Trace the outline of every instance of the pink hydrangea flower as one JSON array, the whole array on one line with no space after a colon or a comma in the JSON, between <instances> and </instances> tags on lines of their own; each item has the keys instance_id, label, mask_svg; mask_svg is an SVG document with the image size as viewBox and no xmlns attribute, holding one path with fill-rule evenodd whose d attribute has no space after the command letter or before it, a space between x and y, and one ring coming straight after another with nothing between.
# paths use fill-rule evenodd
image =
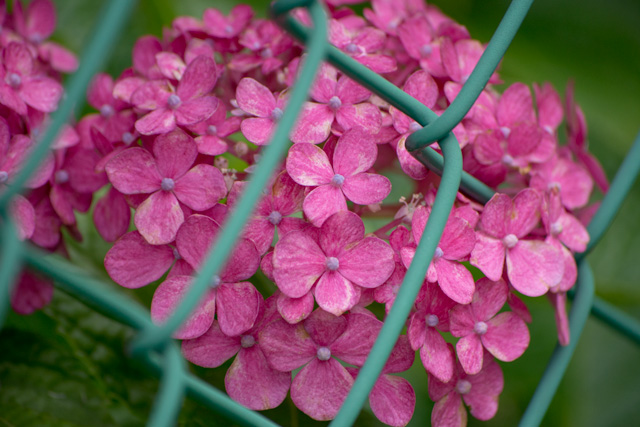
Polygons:
<instances>
[{"instance_id":1,"label":"pink hydrangea flower","mask_svg":"<svg viewBox=\"0 0 640 427\"><path fill-rule=\"evenodd\" d=\"M17 313L23 315L29 315L36 311L41 309L50 303L53 295L53 285L51 280L42 278L26 270L21 273L11 294L11 307Z\"/></svg>"},{"instance_id":2,"label":"pink hydrangea flower","mask_svg":"<svg viewBox=\"0 0 640 427\"><path fill-rule=\"evenodd\" d=\"M239 107L244 112L254 116L243 120L241 124L241 130L243 134L249 141L259 145L264 145L269 141L277 123L283 117L287 97L286 93L280 93L277 98L273 94L268 88L251 78L243 78L238 84L236 91L236 100Z\"/></svg>"},{"instance_id":3,"label":"pink hydrangea flower","mask_svg":"<svg viewBox=\"0 0 640 427\"><path fill-rule=\"evenodd\" d=\"M441 47L444 39L437 37L434 33L433 29L426 16L421 14L409 18L399 25L397 32L399 38L410 57L418 61L422 69L435 77L446 77L447 73L442 62L441 53Z\"/></svg>"},{"instance_id":4,"label":"pink hydrangea flower","mask_svg":"<svg viewBox=\"0 0 640 427\"><path fill-rule=\"evenodd\" d=\"M203 19L206 31L212 36L218 38L233 38L238 36L241 32L249 23L253 17L253 11L249 5L236 5L231 11L228 17L224 16L220 11L214 8L206 9L203 14Z\"/></svg>"},{"instance_id":5,"label":"pink hydrangea flower","mask_svg":"<svg viewBox=\"0 0 640 427\"><path fill-rule=\"evenodd\" d=\"M347 209L346 198L359 205L367 205L379 203L391 192L391 184L388 178L378 174L366 173L374 165L377 155L377 146L368 139L367 135L354 129L346 133L339 139L332 156L334 163L330 163L327 154L320 148L312 144L301 143L293 145L290 149L286 162L286 169L291 178L300 185L316 187L304 198L303 209L306 217L316 226L321 226L328 217L337 212Z\"/></svg>"},{"instance_id":6,"label":"pink hydrangea flower","mask_svg":"<svg viewBox=\"0 0 640 427\"><path fill-rule=\"evenodd\" d=\"M524 189L517 194L513 201L506 194L496 194L486 205L480 219L480 231L476 235L477 241L470 258L470 263L479 268L491 281L497 281L502 277L503 267L506 262L509 281L515 289L527 296L540 296L559 283L563 276L564 262L557 248L543 241L524 239L538 224L540 215L540 197L538 191L531 189Z\"/></svg>"},{"instance_id":7,"label":"pink hydrangea flower","mask_svg":"<svg viewBox=\"0 0 640 427\"><path fill-rule=\"evenodd\" d=\"M184 215L180 207L181 203L197 211L202 211L215 205L219 199L226 195L226 188L222 174L217 168L206 164L193 165L197 157L197 146L192 138L179 129L157 137L153 145L153 154L141 147L133 147L123 151L112 159L106 166L106 171L111 182L118 191L128 195L152 193L137 207L134 219L137 229L150 244L165 244L173 241L180 226L184 221Z\"/></svg>"},{"instance_id":8,"label":"pink hydrangea flower","mask_svg":"<svg viewBox=\"0 0 640 427\"><path fill-rule=\"evenodd\" d=\"M389 56L380 53L384 46L386 36L384 32L372 27L365 27L354 31L342 22L332 18L329 22L329 41L348 55L377 73L388 73L396 70L397 65L395 59Z\"/></svg>"},{"instance_id":9,"label":"pink hydrangea flower","mask_svg":"<svg viewBox=\"0 0 640 427\"><path fill-rule=\"evenodd\" d=\"M550 188L555 187L559 189L562 202L567 209L572 210L582 207L586 205L593 188L593 180L587 171L580 165L572 161L568 157L555 156L549 161L538 165L533 169L531 179L529 185L533 188L537 189L543 192Z\"/></svg>"},{"instance_id":10,"label":"pink hydrangea flower","mask_svg":"<svg viewBox=\"0 0 640 427\"><path fill-rule=\"evenodd\" d=\"M227 152L228 148L226 137L236 132L240 129L241 118L237 117L227 117L227 109L223 103L219 103L211 117L194 125L188 126L189 130L198 135L195 139L199 153L207 155L219 155Z\"/></svg>"},{"instance_id":11,"label":"pink hydrangea flower","mask_svg":"<svg viewBox=\"0 0 640 427\"><path fill-rule=\"evenodd\" d=\"M373 236L365 237L363 223L359 216L349 211L343 211L335 214L325 221L319 231L292 231L280 239L274 248L274 276L278 287L283 293L292 298L299 298L313 290L316 301L321 308L336 315L340 315L357 304L360 296L360 288L374 288L384 283L394 270L394 252L387 243Z\"/></svg>"},{"instance_id":12,"label":"pink hydrangea flower","mask_svg":"<svg viewBox=\"0 0 640 427\"><path fill-rule=\"evenodd\" d=\"M235 71L246 72L255 68L260 67L260 71L265 75L278 71L284 64L284 57L292 55L292 39L287 33L276 24L269 20L258 20L241 34L238 43L250 51L250 53L240 52L232 57L229 63L229 68Z\"/></svg>"}]
</instances>

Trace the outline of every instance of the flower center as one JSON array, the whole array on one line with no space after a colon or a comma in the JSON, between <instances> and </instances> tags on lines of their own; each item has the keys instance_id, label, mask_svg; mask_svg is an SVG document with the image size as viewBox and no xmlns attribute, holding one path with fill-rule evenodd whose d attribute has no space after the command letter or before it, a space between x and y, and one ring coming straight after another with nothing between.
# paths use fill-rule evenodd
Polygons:
<instances>
[{"instance_id":1,"label":"flower center","mask_svg":"<svg viewBox=\"0 0 640 427\"><path fill-rule=\"evenodd\" d=\"M100 108L100 112L101 116L105 118L109 118L114 115L115 111L113 107L111 105L105 104Z\"/></svg>"},{"instance_id":2,"label":"flower center","mask_svg":"<svg viewBox=\"0 0 640 427\"><path fill-rule=\"evenodd\" d=\"M505 154L502 158L502 162L506 165L510 166L514 165L514 159L511 155L507 154Z\"/></svg>"},{"instance_id":3,"label":"flower center","mask_svg":"<svg viewBox=\"0 0 640 427\"><path fill-rule=\"evenodd\" d=\"M241 346L244 348L249 348L255 345L255 341L256 342L254 337L250 335L243 335L241 338Z\"/></svg>"},{"instance_id":4,"label":"flower center","mask_svg":"<svg viewBox=\"0 0 640 427\"><path fill-rule=\"evenodd\" d=\"M225 33L229 34L233 33L233 27L231 25L227 25L224 30L225 32Z\"/></svg>"},{"instance_id":5,"label":"flower center","mask_svg":"<svg viewBox=\"0 0 640 427\"><path fill-rule=\"evenodd\" d=\"M121 137L123 143L128 146L129 145L134 142L135 138L135 137L132 133L128 132L124 132L126 133L123 133L122 138Z\"/></svg>"},{"instance_id":6,"label":"flower center","mask_svg":"<svg viewBox=\"0 0 640 427\"><path fill-rule=\"evenodd\" d=\"M335 174L331 180L331 184L337 187L341 187L343 184L345 179L344 176L343 176L339 174Z\"/></svg>"},{"instance_id":7,"label":"flower center","mask_svg":"<svg viewBox=\"0 0 640 427\"><path fill-rule=\"evenodd\" d=\"M467 380L459 380L456 385L456 390L459 394L463 395L469 393L471 389L471 383Z\"/></svg>"},{"instance_id":8,"label":"flower center","mask_svg":"<svg viewBox=\"0 0 640 427\"><path fill-rule=\"evenodd\" d=\"M339 97L338 96L334 96L330 99L328 104L331 109L336 110L341 107L342 103Z\"/></svg>"},{"instance_id":9,"label":"flower center","mask_svg":"<svg viewBox=\"0 0 640 427\"><path fill-rule=\"evenodd\" d=\"M163 178L161 182L161 189L164 191L171 191L173 190L175 186L175 182L173 179L169 178Z\"/></svg>"},{"instance_id":10,"label":"flower center","mask_svg":"<svg viewBox=\"0 0 640 427\"><path fill-rule=\"evenodd\" d=\"M169 108L174 109L178 107L181 103L181 100L179 96L175 94L172 94L168 97L167 102Z\"/></svg>"},{"instance_id":11,"label":"flower center","mask_svg":"<svg viewBox=\"0 0 640 427\"><path fill-rule=\"evenodd\" d=\"M273 56L273 54L272 50L268 47L265 48L261 50L260 55L262 58L269 58Z\"/></svg>"},{"instance_id":12,"label":"flower center","mask_svg":"<svg viewBox=\"0 0 640 427\"><path fill-rule=\"evenodd\" d=\"M441 258L444 254L442 249L438 246L435 250L434 254L434 258L436 259Z\"/></svg>"},{"instance_id":13,"label":"flower center","mask_svg":"<svg viewBox=\"0 0 640 427\"><path fill-rule=\"evenodd\" d=\"M63 170L60 170L55 173L55 177L54 178L56 183L59 184L63 184L68 182L69 180L69 175L67 171Z\"/></svg>"},{"instance_id":14,"label":"flower center","mask_svg":"<svg viewBox=\"0 0 640 427\"><path fill-rule=\"evenodd\" d=\"M276 121L276 122L280 120L283 116L283 110L277 107L273 109L271 115L272 120Z\"/></svg>"},{"instance_id":15,"label":"flower center","mask_svg":"<svg viewBox=\"0 0 640 427\"><path fill-rule=\"evenodd\" d=\"M214 289L218 287L221 283L221 279L219 275L215 275L212 279L209 285L211 289Z\"/></svg>"},{"instance_id":16,"label":"flower center","mask_svg":"<svg viewBox=\"0 0 640 427\"><path fill-rule=\"evenodd\" d=\"M319 347L317 351L317 355L318 359L322 361L326 361L330 359L331 355L331 350L327 347Z\"/></svg>"},{"instance_id":17,"label":"flower center","mask_svg":"<svg viewBox=\"0 0 640 427\"><path fill-rule=\"evenodd\" d=\"M552 222L550 229L552 234L556 235L560 234L563 230L563 227L561 223L559 222L554 222L553 224Z\"/></svg>"},{"instance_id":18,"label":"flower center","mask_svg":"<svg viewBox=\"0 0 640 427\"><path fill-rule=\"evenodd\" d=\"M349 53L356 53L358 50L358 46L354 43L350 43L345 46L345 50Z\"/></svg>"},{"instance_id":19,"label":"flower center","mask_svg":"<svg viewBox=\"0 0 640 427\"><path fill-rule=\"evenodd\" d=\"M21 85L21 78L18 74L14 73L9 73L6 77L5 82L14 89L17 88Z\"/></svg>"},{"instance_id":20,"label":"flower center","mask_svg":"<svg viewBox=\"0 0 640 427\"><path fill-rule=\"evenodd\" d=\"M422 129L422 126L418 123L416 122L412 122L409 127L409 129L411 132L415 132L421 129Z\"/></svg>"},{"instance_id":21,"label":"flower center","mask_svg":"<svg viewBox=\"0 0 640 427\"><path fill-rule=\"evenodd\" d=\"M207 128L206 133L209 135L217 135L218 130L216 125L209 125Z\"/></svg>"},{"instance_id":22,"label":"flower center","mask_svg":"<svg viewBox=\"0 0 640 427\"><path fill-rule=\"evenodd\" d=\"M474 326L474 332L479 335L482 335L486 333L488 327L486 323L482 321L478 321L480 322L476 322Z\"/></svg>"},{"instance_id":23,"label":"flower center","mask_svg":"<svg viewBox=\"0 0 640 427\"><path fill-rule=\"evenodd\" d=\"M326 260L326 266L328 270L333 271L337 270L339 267L339 260L335 257L327 257Z\"/></svg>"},{"instance_id":24,"label":"flower center","mask_svg":"<svg viewBox=\"0 0 640 427\"><path fill-rule=\"evenodd\" d=\"M429 314L426 319L426 322L429 327L434 327L438 325L439 323L439 319L436 315L432 314Z\"/></svg>"},{"instance_id":25,"label":"flower center","mask_svg":"<svg viewBox=\"0 0 640 427\"><path fill-rule=\"evenodd\" d=\"M182 258L177 249L177 248L174 247L173 250L173 255L176 260L178 260L182 259Z\"/></svg>"},{"instance_id":26,"label":"flower center","mask_svg":"<svg viewBox=\"0 0 640 427\"><path fill-rule=\"evenodd\" d=\"M282 214L277 211L273 211L269 214L268 218L269 222L274 225L274 226L279 224L281 222L282 218Z\"/></svg>"},{"instance_id":27,"label":"flower center","mask_svg":"<svg viewBox=\"0 0 640 427\"><path fill-rule=\"evenodd\" d=\"M503 243L506 248L513 248L518 242L518 238L513 234L507 234L503 239Z\"/></svg>"},{"instance_id":28,"label":"flower center","mask_svg":"<svg viewBox=\"0 0 640 427\"><path fill-rule=\"evenodd\" d=\"M428 56L432 53L433 49L431 45L425 44L420 49L420 54L423 56Z\"/></svg>"},{"instance_id":29,"label":"flower center","mask_svg":"<svg viewBox=\"0 0 640 427\"><path fill-rule=\"evenodd\" d=\"M511 132L511 129L509 127L503 126L499 128L505 138L508 138Z\"/></svg>"}]
</instances>

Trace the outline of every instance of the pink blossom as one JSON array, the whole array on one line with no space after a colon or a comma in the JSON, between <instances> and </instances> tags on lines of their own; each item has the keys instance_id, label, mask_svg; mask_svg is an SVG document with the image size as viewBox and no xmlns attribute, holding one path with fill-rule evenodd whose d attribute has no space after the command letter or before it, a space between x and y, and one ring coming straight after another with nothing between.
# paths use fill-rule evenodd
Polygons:
<instances>
[{"instance_id":1,"label":"pink blossom","mask_svg":"<svg viewBox=\"0 0 640 427\"><path fill-rule=\"evenodd\" d=\"M157 137L153 145L153 155L141 147L133 147L123 151L106 164L106 171L111 182L118 191L128 195L152 193L137 207L134 219L137 229L150 244L165 244L173 241L179 227L184 221L184 215L180 207L181 203L197 211L202 211L215 205L219 199L225 196L226 188L222 174L217 168L202 163L193 166L197 156L197 146L193 139L180 130Z\"/></svg>"},{"instance_id":2,"label":"pink blossom","mask_svg":"<svg viewBox=\"0 0 640 427\"><path fill-rule=\"evenodd\" d=\"M360 296L360 287L375 288L385 282L394 270L393 251L387 243L373 236L365 237L363 222L357 215L349 211L342 211L331 216L322 226L319 231L292 231L281 238L275 246L273 264L276 284L283 293L292 298L301 298L313 289L316 301L321 308L336 315L340 315L357 304Z\"/></svg>"},{"instance_id":3,"label":"pink blossom","mask_svg":"<svg viewBox=\"0 0 640 427\"><path fill-rule=\"evenodd\" d=\"M53 285L49 279L44 279L29 271L24 270L20 275L12 291L11 298L11 306L16 313L23 315L29 315L36 311L41 309L50 303L53 295Z\"/></svg>"},{"instance_id":4,"label":"pink blossom","mask_svg":"<svg viewBox=\"0 0 640 427\"><path fill-rule=\"evenodd\" d=\"M239 39L239 44L248 49L250 53L241 52L233 56L229 64L229 68L235 71L246 72L259 66L261 71L265 75L272 73L282 67L284 63L283 55L287 54L291 55L292 51L292 40L290 36L276 24L269 20L258 20L242 33Z\"/></svg>"},{"instance_id":5,"label":"pink blossom","mask_svg":"<svg viewBox=\"0 0 640 427\"><path fill-rule=\"evenodd\" d=\"M219 155L227 152L228 148L227 137L240 129L241 118L237 117L227 117L227 109L223 103L219 103L212 116L205 120L194 125L188 126L188 130L200 136L195 137L195 141L198 147L198 152L207 155Z\"/></svg>"},{"instance_id":6,"label":"pink blossom","mask_svg":"<svg viewBox=\"0 0 640 427\"><path fill-rule=\"evenodd\" d=\"M399 1L383 0L372 0L371 5L372 9L364 9L364 15L374 26L390 35L396 35L398 26L405 20L426 11L426 4L420 0L403 0Z\"/></svg>"},{"instance_id":7,"label":"pink blossom","mask_svg":"<svg viewBox=\"0 0 640 427\"><path fill-rule=\"evenodd\" d=\"M233 38L239 35L242 30L247 26L253 17L253 11L249 5L236 5L231 11L227 18L219 10L212 8L206 9L203 15L203 19L205 26L205 30L212 36L218 38Z\"/></svg>"},{"instance_id":8,"label":"pink blossom","mask_svg":"<svg viewBox=\"0 0 640 427\"><path fill-rule=\"evenodd\" d=\"M306 216L314 225L319 226L332 214L346 209L346 198L359 205L368 205L382 202L391 190L391 182L384 176L367 172L373 165L377 156L377 148L375 144L367 139L367 135L354 129L346 133L339 139L332 156L334 163L330 163L327 154L320 148L312 144L300 143L291 147L286 162L287 172L296 183L305 186L316 186L306 197L303 203L303 210Z\"/></svg>"},{"instance_id":9,"label":"pink blossom","mask_svg":"<svg viewBox=\"0 0 640 427\"><path fill-rule=\"evenodd\" d=\"M269 89L253 79L249 78L244 78L239 82L236 92L236 100L240 109L253 116L242 121L241 128L242 133L249 141L259 145L264 145L269 141L277 122L282 118L287 97L285 93L280 93L277 98L273 95Z\"/></svg>"},{"instance_id":10,"label":"pink blossom","mask_svg":"<svg viewBox=\"0 0 640 427\"><path fill-rule=\"evenodd\" d=\"M543 192L550 188L554 187L558 188L561 197L562 203L566 208L572 210L582 207L586 205L593 188L593 180L588 172L580 165L573 162L570 158L559 156L555 156L549 161L536 166L533 170L530 182L530 187L537 189Z\"/></svg>"},{"instance_id":11,"label":"pink blossom","mask_svg":"<svg viewBox=\"0 0 640 427\"><path fill-rule=\"evenodd\" d=\"M356 30L350 29L342 22L332 18L329 22L329 41L348 55L377 73L388 73L396 70L396 61L391 57L380 53L383 47L386 38L385 33L372 27L366 27Z\"/></svg>"},{"instance_id":12,"label":"pink blossom","mask_svg":"<svg viewBox=\"0 0 640 427\"><path fill-rule=\"evenodd\" d=\"M389 242L394 252L394 259L395 267L393 272L384 284L374 289L374 297L375 301L385 304L385 312L388 314L394 302L407 270L402 261L400 252L403 247L409 244L412 237L410 231L403 226L399 226L389 235Z\"/></svg>"},{"instance_id":13,"label":"pink blossom","mask_svg":"<svg viewBox=\"0 0 640 427\"><path fill-rule=\"evenodd\" d=\"M441 47L444 39L436 37L432 27L425 15L421 14L411 17L403 22L398 28L397 33L399 38L410 57L418 61L423 70L435 77L446 77L447 73L442 62L441 55Z\"/></svg>"}]
</instances>

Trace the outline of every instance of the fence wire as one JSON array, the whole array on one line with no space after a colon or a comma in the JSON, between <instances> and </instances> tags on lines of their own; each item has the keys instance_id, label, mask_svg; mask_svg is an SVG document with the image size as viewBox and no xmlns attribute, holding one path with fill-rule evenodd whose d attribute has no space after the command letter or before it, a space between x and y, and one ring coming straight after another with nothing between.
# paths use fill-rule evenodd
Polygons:
<instances>
[{"instance_id":1,"label":"fence wire","mask_svg":"<svg viewBox=\"0 0 640 427\"><path fill-rule=\"evenodd\" d=\"M456 99L440 116L383 78L344 54L327 42L327 17L319 0L278 0L271 7L272 17L306 46L306 58L286 109L271 142L266 148L248 187L234 209L190 290L167 322L161 325L153 324L147 311L60 257L53 256L19 241L9 214L8 200L21 191L24 184L44 157L56 135L76 107L81 104L89 81L101 67L136 2L129 0L113 0L108 3L81 60L81 67L66 87L66 98L54 116L52 123L13 185L0 194L0 292L7 296L21 266L25 264L53 279L58 287L104 315L139 331L130 346L131 354L162 379L148 423L154 426L173 425L186 395L238 423L251 426L275 426L271 420L234 402L223 392L188 373L185 362L171 335L184 321L206 291L210 278L220 270L251 214L265 184L282 159L288 146L288 135L305 100L319 66L325 60L424 126L407 140L407 148L422 163L442 176L429 220L398 295L370 354L341 409L331 425L342 426L354 424L405 323L443 231L458 190L483 203L492 198L493 190L462 170L462 157L458 142L451 131L470 109L496 68L534 0L513 0L477 65ZM640 345L640 322L634 319L596 297L593 275L584 257L600 239L613 220L640 170L640 133L588 228L591 241L585 253L577 255L579 274L570 314L571 341L567 347L557 346L521 422L522 427L540 424L569 363L589 314L589 312ZM308 29L286 15L296 7L306 7L314 25ZM8 297L0 300L0 322L4 319L9 306ZM439 144L442 156L427 146L435 141Z\"/></svg>"}]
</instances>

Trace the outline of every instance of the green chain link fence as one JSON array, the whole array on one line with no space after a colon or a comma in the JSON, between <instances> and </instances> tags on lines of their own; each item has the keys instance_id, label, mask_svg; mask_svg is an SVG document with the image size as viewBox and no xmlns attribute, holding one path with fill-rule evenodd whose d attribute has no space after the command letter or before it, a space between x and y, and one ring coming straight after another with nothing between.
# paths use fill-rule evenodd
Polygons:
<instances>
[{"instance_id":1,"label":"green chain link fence","mask_svg":"<svg viewBox=\"0 0 640 427\"><path fill-rule=\"evenodd\" d=\"M2 221L0 239L0 292L7 296L21 266L25 264L53 279L58 287L99 312L140 332L129 346L130 353L162 379L148 424L155 426L173 425L186 395L240 424L255 426L276 425L261 414L248 410L202 380L188 373L185 362L171 335L187 317L206 291L210 278L222 267L249 217L265 183L280 162L288 146L288 135L306 98L318 68L324 59L424 126L407 140L407 147L418 160L442 176L431 215L415 256L420 262L412 263L376 342L352 389L332 425L339 426L351 425L359 414L405 323L440 238L458 190L483 203L492 198L492 190L462 170L462 158L458 142L451 131L469 110L493 73L534 0L513 0L479 62L456 99L440 117L380 76L343 54L327 42L326 15L319 0L279 0L272 5L272 18L305 44L307 54L298 80L292 91L287 109L246 190L226 224L192 287L170 319L162 325L153 325L148 312L65 260L44 253L18 240L9 213L8 200L21 191L30 174L44 157L56 135L82 99L91 78L100 69L136 2L128 0L113 0L107 4L100 23L82 55L81 66L66 87L66 98L53 117L52 123L13 185L0 194L0 217ZM522 426L539 425L565 372L590 313L640 345L640 322L596 297L593 275L585 256L599 241L613 220L640 170L640 136L639 134L588 228L591 240L586 252L576 255L579 273L570 313L571 343L565 347L557 346L521 422ZM286 14L295 7L307 7L313 23L313 28L305 28ZM5 319L9 305L7 298L0 301L0 322ZM438 143L443 156L428 147L434 140Z\"/></svg>"}]
</instances>

